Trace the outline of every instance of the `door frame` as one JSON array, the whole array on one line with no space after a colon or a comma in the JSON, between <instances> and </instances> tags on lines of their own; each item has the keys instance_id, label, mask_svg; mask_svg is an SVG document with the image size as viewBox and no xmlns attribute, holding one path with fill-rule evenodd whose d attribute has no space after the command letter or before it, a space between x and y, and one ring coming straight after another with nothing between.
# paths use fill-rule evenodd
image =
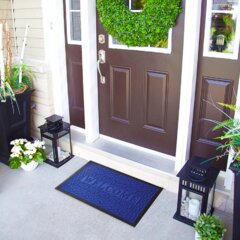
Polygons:
<instances>
[{"instance_id":1,"label":"door frame","mask_svg":"<svg viewBox=\"0 0 240 240\"><path fill-rule=\"evenodd\" d=\"M189 155L192 129L193 112L195 96L198 54L200 27L201 7L202 0L198 0L194 1L186 0L185 19L183 57L181 83L180 101L178 127L177 142L176 156L174 157L163 154L163 157L175 160L175 170L178 171L188 159ZM82 16L81 14L82 34L83 82L84 88L85 122L86 126L85 131L87 142L94 142L99 136L99 123L95 119L99 119L98 100L98 79L96 62L97 60L96 35L96 0L90 0L86 1L81 1ZM43 12L43 20L45 39L45 47L47 56L51 55L50 62L53 66L52 75L54 99L54 104L55 112L64 116L65 120L69 121L69 110L67 97L59 96L60 87L65 86L67 89L65 40L64 33L63 10L63 1L56 0L50 1L46 0L42 0ZM240 102L240 91L238 88L238 102ZM59 40L52 43L52 39L56 39L56 36ZM196 29L195 33L191 29ZM64 96L68 93L64 91ZM95 29L95 31L91 31L90 29ZM60 78L60 73L63 73Z\"/></svg>"}]
</instances>

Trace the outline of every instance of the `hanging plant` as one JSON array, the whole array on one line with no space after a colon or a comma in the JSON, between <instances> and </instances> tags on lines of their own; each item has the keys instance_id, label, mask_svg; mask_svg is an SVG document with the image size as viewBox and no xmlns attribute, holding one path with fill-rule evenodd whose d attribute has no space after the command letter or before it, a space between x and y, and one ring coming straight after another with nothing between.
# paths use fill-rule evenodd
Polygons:
<instances>
[{"instance_id":1,"label":"hanging plant","mask_svg":"<svg viewBox=\"0 0 240 240\"><path fill-rule=\"evenodd\" d=\"M125 2L125 0L97 0L97 8L99 15L100 20L106 32L116 39L120 42L129 46L155 46L161 41L165 42L168 38L168 33L169 29L175 25L177 18L181 11L181 0L146 0L145 5L143 11L139 12L131 12Z\"/></svg>"}]
</instances>

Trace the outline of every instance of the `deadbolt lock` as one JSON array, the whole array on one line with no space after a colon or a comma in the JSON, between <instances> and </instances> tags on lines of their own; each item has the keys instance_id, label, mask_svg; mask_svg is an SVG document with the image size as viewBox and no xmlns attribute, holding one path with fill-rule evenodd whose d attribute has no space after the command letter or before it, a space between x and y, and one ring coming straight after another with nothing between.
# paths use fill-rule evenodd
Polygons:
<instances>
[{"instance_id":1,"label":"deadbolt lock","mask_svg":"<svg viewBox=\"0 0 240 240\"><path fill-rule=\"evenodd\" d=\"M100 34L99 36L98 34L98 41L100 44L104 44L105 42L105 35L104 34Z\"/></svg>"}]
</instances>

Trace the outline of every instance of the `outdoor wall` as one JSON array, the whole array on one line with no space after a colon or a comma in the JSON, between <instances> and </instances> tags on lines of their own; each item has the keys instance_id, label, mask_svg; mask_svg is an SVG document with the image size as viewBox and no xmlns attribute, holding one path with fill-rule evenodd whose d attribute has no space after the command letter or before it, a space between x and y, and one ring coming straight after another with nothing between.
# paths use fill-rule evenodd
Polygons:
<instances>
[{"instance_id":1,"label":"outdoor wall","mask_svg":"<svg viewBox=\"0 0 240 240\"><path fill-rule=\"evenodd\" d=\"M8 19L8 23L12 31L12 39L13 51L18 59L21 53L22 44L25 32L26 24L29 24L30 26L27 39L27 45L25 49L24 56L24 63L25 63L33 67L33 69L36 73L36 77L33 82L35 90L32 99L36 107L32 111L32 135L38 135L39 132L37 127L44 122L44 118L48 117L50 115L54 112L53 107L53 103L51 81L51 75L50 68L45 60L44 37L43 25L42 16L42 0L13 0L13 16L11 9L11 0L0 0L0 19ZM15 28L15 34L16 38L14 38L14 26ZM16 52L15 47L14 40L16 40ZM13 24L12 15L15 20Z\"/></svg>"}]
</instances>

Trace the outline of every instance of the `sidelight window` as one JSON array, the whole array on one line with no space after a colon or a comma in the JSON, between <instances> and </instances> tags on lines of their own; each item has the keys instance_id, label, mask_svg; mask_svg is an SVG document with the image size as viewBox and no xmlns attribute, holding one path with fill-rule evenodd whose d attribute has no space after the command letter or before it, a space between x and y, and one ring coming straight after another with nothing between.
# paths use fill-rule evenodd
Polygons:
<instances>
[{"instance_id":1,"label":"sidelight window","mask_svg":"<svg viewBox=\"0 0 240 240\"><path fill-rule=\"evenodd\" d=\"M238 57L239 46L240 34L240 0L208 0L207 5L207 9L205 29L204 46L204 51L203 55L207 57L225 58L232 59L237 59Z\"/></svg>"},{"instance_id":2,"label":"sidelight window","mask_svg":"<svg viewBox=\"0 0 240 240\"><path fill-rule=\"evenodd\" d=\"M80 0L66 0L66 9L67 35L68 44L72 44L81 45L81 13Z\"/></svg>"},{"instance_id":3,"label":"sidelight window","mask_svg":"<svg viewBox=\"0 0 240 240\"><path fill-rule=\"evenodd\" d=\"M129 47L119 42L115 39L113 37L109 36L109 48L119 49L134 50L144 51L151 52L168 53L170 54L171 53L172 43L172 29L170 29L168 35L168 40L164 42L162 41L160 41L157 45L157 46L137 47ZM126 4L128 5L130 10L133 12L141 12L144 8L146 1L147 0L126 0Z\"/></svg>"}]
</instances>

